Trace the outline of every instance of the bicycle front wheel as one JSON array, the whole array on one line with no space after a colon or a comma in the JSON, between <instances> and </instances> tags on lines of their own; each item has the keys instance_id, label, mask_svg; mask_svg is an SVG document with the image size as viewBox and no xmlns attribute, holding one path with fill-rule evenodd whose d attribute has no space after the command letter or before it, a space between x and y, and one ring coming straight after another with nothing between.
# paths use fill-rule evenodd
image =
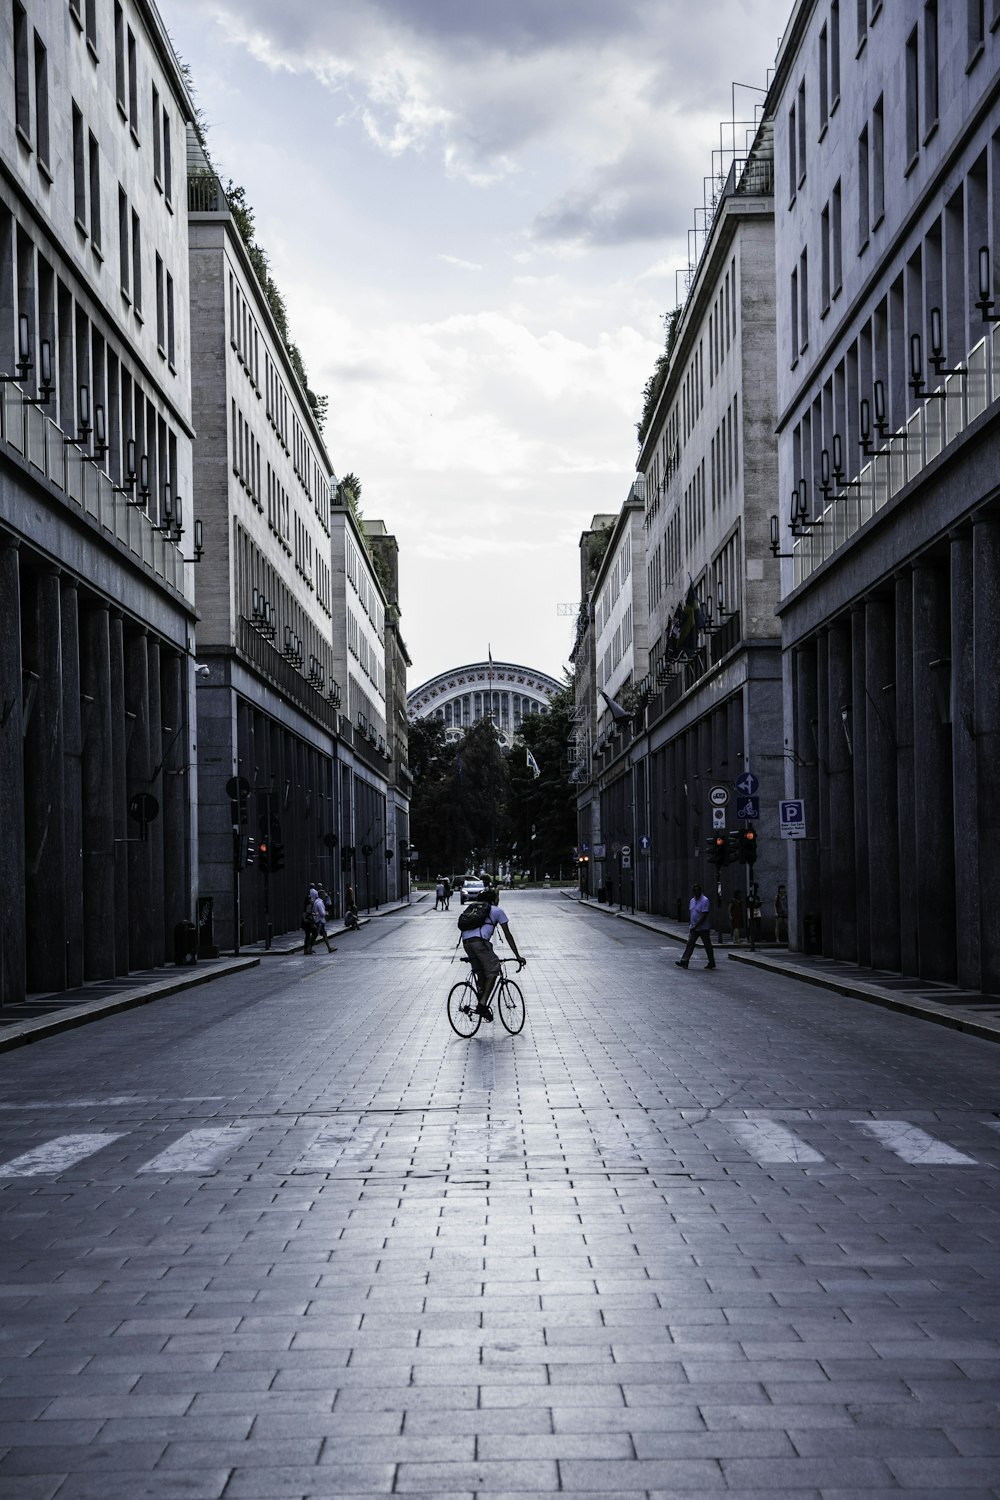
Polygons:
<instances>
[{"instance_id":1,"label":"bicycle front wheel","mask_svg":"<svg viewBox=\"0 0 1000 1500\"><path fill-rule=\"evenodd\" d=\"M512 1035L519 1033L522 1029L525 1021L525 1005L522 991L515 981L504 978L496 1002L496 1008L504 1028Z\"/></svg>"},{"instance_id":2,"label":"bicycle front wheel","mask_svg":"<svg viewBox=\"0 0 1000 1500\"><path fill-rule=\"evenodd\" d=\"M463 980L454 985L447 998L447 1010L448 1018L453 1030L460 1036L467 1038L473 1037L479 1029L482 1019L478 1012L478 1000L476 988L470 981Z\"/></svg>"}]
</instances>

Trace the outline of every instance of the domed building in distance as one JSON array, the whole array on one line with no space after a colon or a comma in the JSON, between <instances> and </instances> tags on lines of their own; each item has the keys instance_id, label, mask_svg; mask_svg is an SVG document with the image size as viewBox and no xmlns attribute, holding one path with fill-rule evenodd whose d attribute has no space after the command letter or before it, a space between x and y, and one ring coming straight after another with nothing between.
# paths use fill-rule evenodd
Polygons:
<instances>
[{"instance_id":1,"label":"domed building in distance","mask_svg":"<svg viewBox=\"0 0 1000 1500\"><path fill-rule=\"evenodd\" d=\"M502 745L509 748L522 722L531 714L548 713L552 697L561 690L562 684L546 674L531 668L507 662L486 660L457 667L435 676L407 694L408 715L412 719L436 718L444 722L447 740L458 740L472 724L491 715Z\"/></svg>"}]
</instances>

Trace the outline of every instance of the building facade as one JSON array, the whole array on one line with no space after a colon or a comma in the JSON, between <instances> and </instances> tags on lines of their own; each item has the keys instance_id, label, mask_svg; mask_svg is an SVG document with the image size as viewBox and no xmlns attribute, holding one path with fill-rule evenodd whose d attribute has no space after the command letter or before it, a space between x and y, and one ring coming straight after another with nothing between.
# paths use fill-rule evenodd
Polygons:
<instances>
[{"instance_id":1,"label":"building facade","mask_svg":"<svg viewBox=\"0 0 1000 1500\"><path fill-rule=\"evenodd\" d=\"M875 3L841 6L830 0L799 0L785 35L768 103L776 121L779 495L775 550L781 552L785 711L789 741L786 794L803 802L807 837L789 846L794 941L829 955L976 990L1000 987L1000 860L991 755L1000 720L996 672L1000 586L998 310L1000 219L1000 12L995 4Z\"/></svg>"},{"instance_id":2,"label":"building facade","mask_svg":"<svg viewBox=\"0 0 1000 1500\"><path fill-rule=\"evenodd\" d=\"M409 888L409 812L413 783L408 757L407 673L411 662L400 628L398 545L395 537L389 534L383 521L364 522L365 535L386 595L385 634L385 678L387 771L386 864L387 900L406 899Z\"/></svg>"},{"instance_id":3,"label":"building facade","mask_svg":"<svg viewBox=\"0 0 1000 1500\"><path fill-rule=\"evenodd\" d=\"M767 542L777 474L775 443L773 155L771 127L765 116L743 156L733 156L712 214L708 237L676 320L661 388L641 443L636 481L592 589L595 684L612 683L619 710L600 700L592 778L600 791L600 837L588 841L603 848L614 897L674 918L684 915L693 882L716 895L715 921L725 928L730 895L757 882L768 906L784 873L776 816L783 783L778 567ZM631 608L644 614L642 628L634 622L635 656L607 655L606 633L614 625L614 573L627 538L631 538ZM756 865L717 873L709 858L709 839L720 830L758 832ZM712 787L724 787L730 796L717 825L710 796ZM741 798L737 784L748 772L757 779L756 803Z\"/></svg>"},{"instance_id":4,"label":"building facade","mask_svg":"<svg viewBox=\"0 0 1000 1500\"><path fill-rule=\"evenodd\" d=\"M0 146L0 803L5 829L5 857L0 868L0 996L7 1003L152 966L190 946L197 859L193 810L197 783L193 718L192 424L187 326L187 228L182 199L184 131L194 109L156 9L142 0L97 7L16 0L2 15Z\"/></svg>"},{"instance_id":5,"label":"building facade","mask_svg":"<svg viewBox=\"0 0 1000 1500\"><path fill-rule=\"evenodd\" d=\"M232 948L299 927L305 889L316 880L339 892L338 846L342 831L341 788L336 769L344 663L335 645L331 468L320 433L218 181L192 132L187 146L194 419L198 431L194 466L205 550L198 572L197 686L200 848L199 924L203 949Z\"/></svg>"}]
</instances>

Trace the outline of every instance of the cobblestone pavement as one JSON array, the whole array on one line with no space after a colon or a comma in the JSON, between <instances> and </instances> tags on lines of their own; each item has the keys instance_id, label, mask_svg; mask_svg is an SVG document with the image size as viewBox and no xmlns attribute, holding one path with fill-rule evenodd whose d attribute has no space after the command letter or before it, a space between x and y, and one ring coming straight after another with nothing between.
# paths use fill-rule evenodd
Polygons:
<instances>
[{"instance_id":1,"label":"cobblestone pavement","mask_svg":"<svg viewBox=\"0 0 1000 1500\"><path fill-rule=\"evenodd\" d=\"M775 1496L816 1500L1000 1496L1000 1056L995 1045L736 964L676 970L676 944L623 922L597 922L554 892L511 897L509 908L526 969L527 1026L515 1039L487 1024L470 1043L452 1034L443 1011L456 918L420 905L341 941L336 955L290 956L0 1057L0 1497L123 1500L146 1496L270 1500L309 1496L497 1496L553 1492L590 1497Z\"/></svg>"}]
</instances>

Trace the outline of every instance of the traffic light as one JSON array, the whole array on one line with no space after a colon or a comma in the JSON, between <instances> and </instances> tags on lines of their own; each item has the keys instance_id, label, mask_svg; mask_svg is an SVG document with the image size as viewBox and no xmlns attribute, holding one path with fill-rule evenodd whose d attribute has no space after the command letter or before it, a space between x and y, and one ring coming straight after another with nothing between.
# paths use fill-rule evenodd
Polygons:
<instances>
[{"instance_id":1,"label":"traffic light","mask_svg":"<svg viewBox=\"0 0 1000 1500\"><path fill-rule=\"evenodd\" d=\"M739 834L740 842L741 860L752 867L757 857L757 837L755 831L750 828L746 828Z\"/></svg>"},{"instance_id":2,"label":"traffic light","mask_svg":"<svg viewBox=\"0 0 1000 1500\"><path fill-rule=\"evenodd\" d=\"M341 865L343 873L349 873L352 868L354 854L354 850L353 846L344 846L341 851Z\"/></svg>"},{"instance_id":3,"label":"traffic light","mask_svg":"<svg viewBox=\"0 0 1000 1500\"><path fill-rule=\"evenodd\" d=\"M252 867L255 862L257 849L256 840L251 836L247 836L244 841L244 862L247 867Z\"/></svg>"},{"instance_id":4,"label":"traffic light","mask_svg":"<svg viewBox=\"0 0 1000 1500\"><path fill-rule=\"evenodd\" d=\"M727 835L728 857L730 863L738 863L743 861L743 853L742 830L730 830Z\"/></svg>"},{"instance_id":5,"label":"traffic light","mask_svg":"<svg viewBox=\"0 0 1000 1500\"><path fill-rule=\"evenodd\" d=\"M285 864L285 847L283 843L278 841L272 841L269 852L269 865L271 872L278 872L284 868Z\"/></svg>"},{"instance_id":6,"label":"traffic light","mask_svg":"<svg viewBox=\"0 0 1000 1500\"><path fill-rule=\"evenodd\" d=\"M713 863L720 868L729 862L730 852L727 838L725 834L719 833L707 839L706 844L706 850L709 861Z\"/></svg>"},{"instance_id":7,"label":"traffic light","mask_svg":"<svg viewBox=\"0 0 1000 1500\"><path fill-rule=\"evenodd\" d=\"M259 870L265 874L269 873L270 866L269 862L270 856L270 849L268 840L262 837L257 843L257 865Z\"/></svg>"}]
</instances>

